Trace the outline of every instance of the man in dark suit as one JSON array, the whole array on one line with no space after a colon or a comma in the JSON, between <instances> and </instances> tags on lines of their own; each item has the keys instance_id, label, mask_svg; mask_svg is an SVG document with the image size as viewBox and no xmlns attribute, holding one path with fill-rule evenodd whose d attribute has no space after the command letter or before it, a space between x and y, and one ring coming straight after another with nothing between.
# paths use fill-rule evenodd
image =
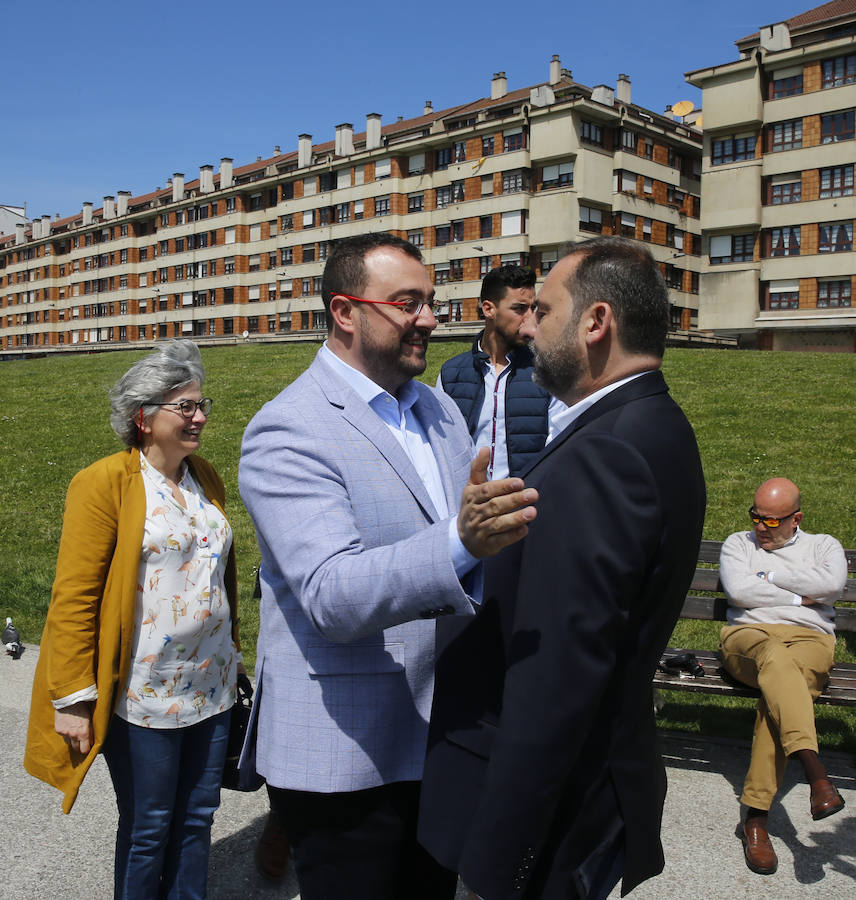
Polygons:
<instances>
[{"instance_id":1,"label":"man in dark suit","mask_svg":"<svg viewBox=\"0 0 856 900\"><path fill-rule=\"evenodd\" d=\"M576 246L551 271L538 296L528 334L535 339L535 380L568 405L561 431L522 477L540 494L539 513L524 541L503 551L486 565L483 609L465 625L442 629L418 836L425 847L484 900L604 898L623 875L623 893L662 870L664 862L659 835L666 781L653 719L652 676L676 621L695 568L705 509L705 489L695 435L660 373L668 322L668 295L656 263L644 246L619 238L599 238Z\"/></svg>"}]
</instances>

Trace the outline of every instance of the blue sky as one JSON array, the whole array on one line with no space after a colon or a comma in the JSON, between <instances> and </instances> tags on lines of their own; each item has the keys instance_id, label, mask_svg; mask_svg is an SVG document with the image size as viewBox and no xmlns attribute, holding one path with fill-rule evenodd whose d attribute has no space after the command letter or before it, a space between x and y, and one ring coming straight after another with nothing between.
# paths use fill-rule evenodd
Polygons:
<instances>
[{"instance_id":1,"label":"blue sky","mask_svg":"<svg viewBox=\"0 0 856 900\"><path fill-rule=\"evenodd\" d=\"M138 196L163 185L175 171L196 179L201 164L219 165L220 157L233 156L236 166L273 155L275 146L295 151L299 132L311 133L315 142L333 140L335 124L350 122L362 132L367 112L381 113L384 123L420 115L426 98L437 110L488 95L492 73L505 70L510 90L547 81L550 57L556 52L580 84L613 84L621 71L631 75L634 102L659 112L682 98L701 103L700 93L685 83L683 72L737 59L734 40L817 5L796 0L719 0L715 3L688 3L684 0L614 3L497 0L480 4L381 3L374 0L312 4L247 0L243 3L189 0L109 0L42 0L38 3L6 3L3 10L0 103L0 203L26 205L28 216L77 214L85 200L100 206L104 196L127 190Z\"/></svg>"}]
</instances>

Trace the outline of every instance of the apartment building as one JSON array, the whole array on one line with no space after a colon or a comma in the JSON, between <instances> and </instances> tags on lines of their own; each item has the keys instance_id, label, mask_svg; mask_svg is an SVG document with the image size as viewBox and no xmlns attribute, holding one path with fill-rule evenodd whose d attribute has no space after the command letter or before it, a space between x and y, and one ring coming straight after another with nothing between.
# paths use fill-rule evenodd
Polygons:
<instances>
[{"instance_id":1,"label":"apartment building","mask_svg":"<svg viewBox=\"0 0 856 900\"><path fill-rule=\"evenodd\" d=\"M835 0L736 41L740 60L688 73L685 78L703 91L704 153L702 175L702 266L699 327L738 337L742 345L768 349L830 350L849 352L856 350L856 312L852 305L856 265L853 247L855 134L856 88L856 0Z\"/></svg>"},{"instance_id":2,"label":"apartment building","mask_svg":"<svg viewBox=\"0 0 856 900\"><path fill-rule=\"evenodd\" d=\"M544 83L509 92L505 72L493 75L489 96L436 112L428 101L419 117L383 124L380 114L370 113L360 134L347 122L335 127L335 140L313 145L312 135L300 134L296 150L237 167L224 157L218 169L204 164L193 182L176 172L166 185L138 198L122 190L97 209L88 201L75 216L57 220L44 216L0 239L0 356L142 345L164 337L193 336L203 341L295 337L318 338L327 328L319 288L324 262L337 239L369 230L392 231L420 246L437 288L440 330L477 320L480 279L491 267L508 262L531 265L543 279L565 242L598 233L626 235L649 244L670 287L673 329L687 331L697 326L701 242L700 211L701 131L672 114L657 114L632 103L630 77L620 74L615 86L584 87L553 56Z\"/></svg>"}]
</instances>

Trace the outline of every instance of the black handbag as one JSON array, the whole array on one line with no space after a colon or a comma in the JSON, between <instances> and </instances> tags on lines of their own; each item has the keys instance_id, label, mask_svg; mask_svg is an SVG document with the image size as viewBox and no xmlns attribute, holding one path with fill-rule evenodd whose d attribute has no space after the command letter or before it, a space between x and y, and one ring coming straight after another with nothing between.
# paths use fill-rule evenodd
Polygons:
<instances>
[{"instance_id":1,"label":"black handbag","mask_svg":"<svg viewBox=\"0 0 856 900\"><path fill-rule=\"evenodd\" d=\"M238 766L251 716L253 690L250 680L245 674L239 673L237 677L236 694L236 701L232 708L226 758L222 780L222 787L231 790L250 792L256 791L264 783L264 779L255 772L241 776Z\"/></svg>"}]
</instances>

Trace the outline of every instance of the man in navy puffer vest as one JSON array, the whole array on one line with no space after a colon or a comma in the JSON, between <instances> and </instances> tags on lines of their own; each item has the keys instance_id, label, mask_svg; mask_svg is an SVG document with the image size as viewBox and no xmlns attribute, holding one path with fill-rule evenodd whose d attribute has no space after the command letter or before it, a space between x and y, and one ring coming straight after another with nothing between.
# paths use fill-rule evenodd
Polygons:
<instances>
[{"instance_id":1,"label":"man in navy puffer vest","mask_svg":"<svg viewBox=\"0 0 856 900\"><path fill-rule=\"evenodd\" d=\"M480 298L486 327L474 342L471 350L451 358L442 367L437 386L455 400L465 418L477 449L486 446L491 450L488 478L497 479L519 475L541 451L548 437L550 421L565 406L532 381L532 354L519 332L534 300L535 273L530 269L513 265L505 265L492 269L483 280Z\"/></svg>"}]
</instances>

